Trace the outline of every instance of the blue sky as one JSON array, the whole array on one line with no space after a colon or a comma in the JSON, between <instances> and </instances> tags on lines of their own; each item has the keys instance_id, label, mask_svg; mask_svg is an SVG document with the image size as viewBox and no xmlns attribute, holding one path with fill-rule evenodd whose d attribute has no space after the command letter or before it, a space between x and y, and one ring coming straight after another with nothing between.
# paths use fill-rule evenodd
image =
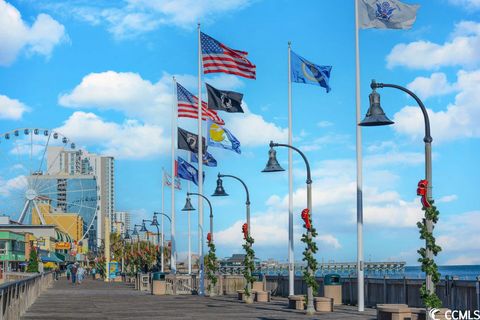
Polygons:
<instances>
[{"instance_id":1,"label":"blue sky","mask_svg":"<svg viewBox=\"0 0 480 320\"><path fill-rule=\"evenodd\" d=\"M287 173L261 174L267 160L268 140L287 141L287 41L291 41L294 52L318 64L332 65L331 92L311 85L293 84L294 143L304 150L311 163L314 177L314 224L319 231L319 260L354 261L356 256L355 186L355 86L353 1L260 1L241 0L193 1L85 1L0 1L0 132L6 132L18 127L37 127L54 128L90 151L116 156L116 209L130 211L137 223L161 207L161 167L170 168L170 118L172 95L171 77L175 74L180 83L196 94L197 52L196 23L202 21L202 31L236 49L248 51L251 61L257 65L257 81L217 73L203 78L219 88L243 92L246 114L222 114L227 126L242 143L242 154L210 148L220 167L206 169L205 194L212 194L218 172L236 174L245 180L252 195L252 230L257 256L285 261L287 256ZM480 204L476 185L480 178L479 159L480 75L480 4L474 0L418 1L421 6L416 23L411 30L364 30L360 31L362 112L366 113L370 79L403 85L418 93L429 109L432 124L434 193L441 215L436 234L444 250L438 258L441 264L480 264L479 234ZM422 245L415 224L422 215L415 185L424 175L422 115L411 98L394 89L381 89L384 110L397 124L387 127L363 129L364 165L365 256L367 260L403 260L416 264L416 250ZM231 197L213 200L216 238L219 257L241 251L241 225L244 221L244 192L234 180L224 180L224 186ZM299 157L294 156L296 257L300 258L302 250L300 211L306 206L304 165ZM177 211L177 244L179 253L186 252L186 214ZM179 119L179 126L195 131L195 120ZM287 150L278 149L278 159L287 167ZM177 208L183 207L185 190L177 193ZM165 206L170 215L170 194L167 190ZM192 235L196 251L196 234Z\"/></svg>"}]
</instances>

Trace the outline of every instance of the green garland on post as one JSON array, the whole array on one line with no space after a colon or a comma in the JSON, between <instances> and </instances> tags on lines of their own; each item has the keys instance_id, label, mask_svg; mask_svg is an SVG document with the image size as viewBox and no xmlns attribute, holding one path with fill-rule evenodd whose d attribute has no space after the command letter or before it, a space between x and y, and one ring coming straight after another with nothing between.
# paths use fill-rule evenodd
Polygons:
<instances>
[{"instance_id":1,"label":"green garland on post","mask_svg":"<svg viewBox=\"0 0 480 320\"><path fill-rule=\"evenodd\" d=\"M254 264L255 254L252 248L253 242L254 244L254 239L249 235L247 231L248 227L246 223L242 226L242 231L244 235L245 243L243 247L246 253L244 263L245 268L243 272L246 281L245 288L245 295L250 298L251 293L249 290L249 285L253 285L255 278L252 274L253 274L255 268Z\"/></svg>"},{"instance_id":2,"label":"green garland on post","mask_svg":"<svg viewBox=\"0 0 480 320\"><path fill-rule=\"evenodd\" d=\"M210 281L208 287L208 291L210 292L212 291L212 287L214 288L218 281L218 277L217 279L216 272L218 271L217 258L215 253L216 249L211 237L210 233L208 233L207 237L207 241L209 249L208 255L207 255L205 260L206 270L206 275L208 280Z\"/></svg>"},{"instance_id":3,"label":"green garland on post","mask_svg":"<svg viewBox=\"0 0 480 320\"><path fill-rule=\"evenodd\" d=\"M317 262L314 256L318 249L317 245L314 239L318 234L316 230L312 225L312 219L307 208L302 211L302 218L306 224L303 225L306 231L302 236L301 241L306 244L306 248L303 252L303 256L304 256L302 260L307 262L307 268L303 272L303 278L307 285L313 289L313 294L316 295L318 291L318 284L315 277L315 274L317 270ZM308 272L309 268L312 272L312 275ZM311 236L308 235L310 230Z\"/></svg>"},{"instance_id":4,"label":"green garland on post","mask_svg":"<svg viewBox=\"0 0 480 320\"><path fill-rule=\"evenodd\" d=\"M421 270L427 274L427 276L431 276L432 282L436 285L440 280L440 275L437 264L435 263L434 259L427 257L427 249L431 250L434 256L437 256L440 251L441 253L441 247L436 244L436 240L432 232L429 232L426 225L427 220L431 220L433 224L432 231L439 218L439 212L434 204L434 201L426 198L426 189L428 185L428 180L421 180L418 185L417 194L422 196L422 210L425 211L425 216L421 222L417 222L417 227L419 228L420 238L426 242L426 248L421 248L417 251L421 257L417 261L421 263ZM442 307L442 302L435 292L431 293L427 290L425 282L420 289L420 294L426 308L429 309Z\"/></svg>"}]
</instances>

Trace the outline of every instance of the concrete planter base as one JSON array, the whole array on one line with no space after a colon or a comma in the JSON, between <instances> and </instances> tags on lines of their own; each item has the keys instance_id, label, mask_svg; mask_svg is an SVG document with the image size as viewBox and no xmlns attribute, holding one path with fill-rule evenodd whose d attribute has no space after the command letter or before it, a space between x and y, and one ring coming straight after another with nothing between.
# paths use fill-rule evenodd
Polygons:
<instances>
[{"instance_id":1,"label":"concrete planter base","mask_svg":"<svg viewBox=\"0 0 480 320\"><path fill-rule=\"evenodd\" d=\"M256 291L255 294L255 301L260 302L269 302L270 300L270 296L269 292L263 291Z\"/></svg>"},{"instance_id":2,"label":"concrete planter base","mask_svg":"<svg viewBox=\"0 0 480 320\"><path fill-rule=\"evenodd\" d=\"M377 320L411 320L411 314L412 316L411 309L405 304L378 304L377 307Z\"/></svg>"},{"instance_id":3,"label":"concrete planter base","mask_svg":"<svg viewBox=\"0 0 480 320\"><path fill-rule=\"evenodd\" d=\"M314 306L317 312L333 312L333 309L334 303L332 298L324 297L315 297L314 300Z\"/></svg>"},{"instance_id":4,"label":"concrete planter base","mask_svg":"<svg viewBox=\"0 0 480 320\"><path fill-rule=\"evenodd\" d=\"M305 308L305 299L303 295L292 295L288 297L289 301L289 309L304 310Z\"/></svg>"}]
</instances>

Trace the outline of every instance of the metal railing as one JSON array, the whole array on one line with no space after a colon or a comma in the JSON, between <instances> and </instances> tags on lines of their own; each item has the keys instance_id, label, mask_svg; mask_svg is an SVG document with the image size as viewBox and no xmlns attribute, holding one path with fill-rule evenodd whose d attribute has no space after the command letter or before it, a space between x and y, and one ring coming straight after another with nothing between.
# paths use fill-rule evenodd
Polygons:
<instances>
[{"instance_id":1,"label":"metal railing","mask_svg":"<svg viewBox=\"0 0 480 320\"><path fill-rule=\"evenodd\" d=\"M41 292L52 286L54 279L54 271L34 275L14 282L11 282L0 285L0 320L8 320L19 319L34 302Z\"/></svg>"}]
</instances>

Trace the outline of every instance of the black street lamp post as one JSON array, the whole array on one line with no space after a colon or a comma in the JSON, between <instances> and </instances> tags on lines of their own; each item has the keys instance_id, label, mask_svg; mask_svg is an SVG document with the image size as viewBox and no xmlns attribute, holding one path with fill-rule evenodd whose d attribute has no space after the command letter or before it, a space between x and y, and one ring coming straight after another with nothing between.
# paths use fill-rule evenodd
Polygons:
<instances>
[{"instance_id":1,"label":"black street lamp post","mask_svg":"<svg viewBox=\"0 0 480 320\"><path fill-rule=\"evenodd\" d=\"M312 189L311 187L312 183L310 166L305 154L295 147L287 144L274 143L272 140L269 145L270 146L269 155L269 159L265 168L262 172L275 172L284 171L284 170L277 161L275 147L286 147L294 150L300 154L304 161L306 166L307 174L306 185L307 183L307 207L310 215L312 215ZM307 289L307 308L306 313L310 315L314 314L315 310L313 302L313 288L309 286ZM314 277L313 270L309 267L307 267L307 271L310 275L310 276ZM312 238L312 234L310 228L307 232L307 236L310 240ZM311 249L308 249L310 252L311 254Z\"/></svg>"},{"instance_id":2,"label":"black street lamp post","mask_svg":"<svg viewBox=\"0 0 480 320\"><path fill-rule=\"evenodd\" d=\"M217 186L213 195L211 196L228 196L223 187L223 182L221 178L227 177L232 178L240 182L243 186L246 192L246 209L247 237L250 237L250 201L249 192L248 188L242 179L232 175L227 175L219 173L217 181ZM247 289L251 294L251 285L249 281L247 281ZM250 294L245 302L252 303L253 301ZM247 267L248 277L251 277L251 273L249 268ZM250 245L247 241L247 246L251 246Z\"/></svg>"},{"instance_id":3,"label":"black street lamp post","mask_svg":"<svg viewBox=\"0 0 480 320\"><path fill-rule=\"evenodd\" d=\"M161 270L163 273L164 269L164 235L162 232L161 239L160 253L161 257ZM158 222L157 215L161 215L165 217L169 220L171 226L172 222L170 216L167 215L167 214L159 212L154 212L154 216L153 221L157 221L157 226L158 224ZM172 249L171 251L171 270L173 270L173 262L174 260L172 258L174 253Z\"/></svg>"},{"instance_id":4,"label":"black street lamp post","mask_svg":"<svg viewBox=\"0 0 480 320\"><path fill-rule=\"evenodd\" d=\"M190 199L190 195L195 195L201 197L206 200L209 206L210 212L210 234L212 238L212 242L213 240L213 212L211 203L209 199L203 195L198 193L195 193L187 192L187 196L185 205L182 211L194 211L195 209L192 205ZM200 269L199 273L200 277L200 282L199 295L204 295L204 258L203 254L204 250L203 249L201 250L202 254L199 258ZM202 238L202 243L200 244L203 248L203 240ZM203 235L203 230L202 233Z\"/></svg>"},{"instance_id":5,"label":"black street lamp post","mask_svg":"<svg viewBox=\"0 0 480 320\"><path fill-rule=\"evenodd\" d=\"M392 84L378 83L374 80L372 80L371 85L372 92L369 96L370 106L364 120L358 124L361 126L375 126L390 125L394 123L386 117L384 112L380 105L380 96L376 91L376 89L385 87L398 89L408 94L416 101L422 112L424 120L425 135L423 139L425 146L425 170L426 180L428 181L427 194L427 199L432 201L432 155L431 144L433 140L430 133L430 124L427 110L422 101L413 92L406 88L398 85ZM428 293L431 294L435 292L435 286L430 275L427 274L426 279L426 288ZM431 219L426 219L426 226L428 232L432 233L433 227L433 223ZM426 252L429 259L433 259L433 252L426 246Z\"/></svg>"}]
</instances>

